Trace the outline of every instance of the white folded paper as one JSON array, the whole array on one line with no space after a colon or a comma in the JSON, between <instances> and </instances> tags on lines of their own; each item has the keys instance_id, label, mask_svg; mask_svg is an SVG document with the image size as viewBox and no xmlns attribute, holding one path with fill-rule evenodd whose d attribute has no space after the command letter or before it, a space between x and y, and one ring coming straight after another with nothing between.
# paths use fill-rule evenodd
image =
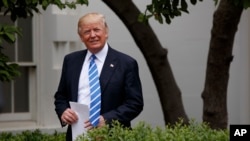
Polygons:
<instances>
[{"instance_id":1,"label":"white folded paper","mask_svg":"<svg viewBox=\"0 0 250 141\"><path fill-rule=\"evenodd\" d=\"M88 129L84 128L84 123L87 119L88 121L89 115L89 107L86 105L74 102L70 102L71 109L75 111L78 116L78 121L70 126L72 126L72 140L75 141L75 140L78 136L83 134L87 132L87 130Z\"/></svg>"}]
</instances>

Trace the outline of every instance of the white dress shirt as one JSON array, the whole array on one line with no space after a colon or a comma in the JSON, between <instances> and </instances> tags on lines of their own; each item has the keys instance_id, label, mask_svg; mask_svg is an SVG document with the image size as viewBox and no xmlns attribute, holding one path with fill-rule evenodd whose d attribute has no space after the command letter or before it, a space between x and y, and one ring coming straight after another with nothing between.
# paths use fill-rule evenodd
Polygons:
<instances>
[{"instance_id":1,"label":"white dress shirt","mask_svg":"<svg viewBox=\"0 0 250 141\"><path fill-rule=\"evenodd\" d=\"M80 75L78 90L78 103L84 104L89 106L90 104L90 93L89 84L88 71L90 60L90 56L93 54L89 51L88 50L85 58L84 61ZM99 77L105 60L107 55L108 50L108 46L107 43L106 43L102 50L95 54L96 57L95 62L97 66Z\"/></svg>"}]
</instances>

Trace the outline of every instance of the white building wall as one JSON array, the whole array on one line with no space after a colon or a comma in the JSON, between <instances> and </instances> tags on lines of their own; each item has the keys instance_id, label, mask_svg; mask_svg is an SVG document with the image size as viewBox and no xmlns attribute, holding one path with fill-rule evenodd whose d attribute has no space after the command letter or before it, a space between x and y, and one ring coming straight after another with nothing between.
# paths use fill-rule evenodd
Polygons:
<instances>
[{"instance_id":1,"label":"white building wall","mask_svg":"<svg viewBox=\"0 0 250 141\"><path fill-rule=\"evenodd\" d=\"M234 57L234 61L232 63L230 73L230 78L228 92L228 99L229 119L229 123L234 123L249 124L250 122L250 109L249 111L250 103L250 91L249 87L250 81L249 82L250 74L249 76L250 68L249 70L250 52L250 10L248 10L243 13L240 24L239 25L238 31L236 35L233 53Z\"/></svg>"}]
</instances>

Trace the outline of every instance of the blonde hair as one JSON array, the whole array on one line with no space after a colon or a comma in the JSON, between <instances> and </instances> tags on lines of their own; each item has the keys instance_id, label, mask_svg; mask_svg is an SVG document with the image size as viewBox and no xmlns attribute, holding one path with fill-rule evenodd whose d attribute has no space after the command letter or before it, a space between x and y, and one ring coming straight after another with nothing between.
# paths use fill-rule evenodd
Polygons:
<instances>
[{"instance_id":1,"label":"blonde hair","mask_svg":"<svg viewBox=\"0 0 250 141\"><path fill-rule=\"evenodd\" d=\"M95 21L99 21L103 23L104 27L108 30L108 28L105 17L104 15L99 13L93 12L92 13L88 13L81 17L78 22L78 33L79 35L82 29L81 28L81 24L84 24Z\"/></svg>"}]
</instances>

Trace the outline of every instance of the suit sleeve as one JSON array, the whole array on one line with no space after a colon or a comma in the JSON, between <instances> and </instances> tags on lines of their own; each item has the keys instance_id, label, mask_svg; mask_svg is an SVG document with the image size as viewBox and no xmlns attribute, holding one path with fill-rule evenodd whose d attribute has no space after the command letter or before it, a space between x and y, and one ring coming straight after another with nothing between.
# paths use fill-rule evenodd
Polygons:
<instances>
[{"instance_id":1,"label":"suit sleeve","mask_svg":"<svg viewBox=\"0 0 250 141\"><path fill-rule=\"evenodd\" d=\"M123 76L121 80L124 82L121 82L123 85L117 93L118 95L119 93L122 98L123 96L123 99L119 106L113 110L103 114L103 116L107 123L110 124L113 120L117 120L123 124L127 126L130 126L130 121L132 120L140 114L143 109L143 104L144 106L143 100L141 82L139 77L138 66L137 62L133 59L130 59L129 61L124 64L123 65L123 69L121 70L125 70L124 72L119 70L119 71L115 72L120 75L124 75Z\"/></svg>"},{"instance_id":2,"label":"suit sleeve","mask_svg":"<svg viewBox=\"0 0 250 141\"><path fill-rule=\"evenodd\" d=\"M62 73L61 72L61 77L58 88L54 96L55 102L54 100L55 110L60 121L62 126L65 126L61 120L61 116L64 111L68 108L69 108L69 106L67 94L66 79L65 80L66 74L67 62L67 58L65 57L63 62Z\"/></svg>"}]
</instances>

